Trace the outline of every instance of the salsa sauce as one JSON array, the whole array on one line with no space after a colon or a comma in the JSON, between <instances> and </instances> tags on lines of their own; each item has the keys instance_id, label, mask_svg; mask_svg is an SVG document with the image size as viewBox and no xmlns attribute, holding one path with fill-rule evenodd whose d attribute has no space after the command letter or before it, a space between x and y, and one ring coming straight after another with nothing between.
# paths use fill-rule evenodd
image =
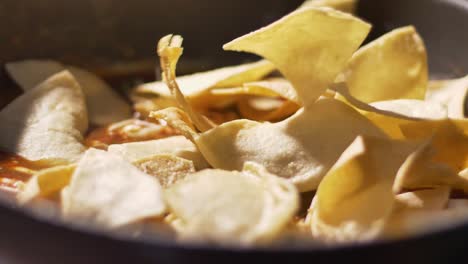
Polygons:
<instances>
[{"instance_id":1,"label":"salsa sauce","mask_svg":"<svg viewBox=\"0 0 468 264\"><path fill-rule=\"evenodd\" d=\"M15 154L10 153L2 151L0 151L0 190L3 190L13 192L17 192L22 185L29 180L34 173L39 170L50 167L43 163L30 161L26 159Z\"/></svg>"}]
</instances>

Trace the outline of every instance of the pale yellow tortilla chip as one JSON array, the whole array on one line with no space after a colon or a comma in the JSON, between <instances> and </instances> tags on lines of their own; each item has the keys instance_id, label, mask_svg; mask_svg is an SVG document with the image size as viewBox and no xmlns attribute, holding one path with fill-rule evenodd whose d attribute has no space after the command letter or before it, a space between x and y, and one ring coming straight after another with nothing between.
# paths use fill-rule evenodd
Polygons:
<instances>
[{"instance_id":1,"label":"pale yellow tortilla chip","mask_svg":"<svg viewBox=\"0 0 468 264\"><path fill-rule=\"evenodd\" d=\"M259 98L250 98L252 99L242 100L237 103L238 110L242 117L248 119L258 121L279 121L290 116L296 112L301 107L294 102L288 101L282 102L280 106L276 108L268 110L264 110L258 109L254 106L255 102L259 100Z\"/></svg>"},{"instance_id":2,"label":"pale yellow tortilla chip","mask_svg":"<svg viewBox=\"0 0 468 264\"><path fill-rule=\"evenodd\" d=\"M428 73L427 56L423 41L416 31L414 27L410 26L394 30L375 40L359 49L353 56L346 68L338 79L347 83L350 94L356 98L366 103L397 99L424 99L428 80Z\"/></svg>"},{"instance_id":3,"label":"pale yellow tortilla chip","mask_svg":"<svg viewBox=\"0 0 468 264\"><path fill-rule=\"evenodd\" d=\"M0 111L0 130L3 131L0 137L0 148L9 152L17 154L32 161L43 160L61 160L65 162L76 161L85 149L83 143L83 135L88 127L87 113L84 96L80 86L69 72L64 71L54 75L36 87L26 92Z\"/></svg>"},{"instance_id":4,"label":"pale yellow tortilla chip","mask_svg":"<svg viewBox=\"0 0 468 264\"><path fill-rule=\"evenodd\" d=\"M435 102L426 101L411 99L399 99L395 100L392 100L375 102L370 104L372 106L380 110L391 112L402 115L409 118L413 118L431 120L445 119L448 117L447 110L442 104Z\"/></svg>"},{"instance_id":5,"label":"pale yellow tortilla chip","mask_svg":"<svg viewBox=\"0 0 468 264\"><path fill-rule=\"evenodd\" d=\"M314 237L330 242L368 241L375 238L382 232L386 219L392 212L395 200L392 190L393 181L400 166L415 147L413 143L368 137L359 136L345 151L323 179L318 189L310 209L307 221L311 226L311 230Z\"/></svg>"},{"instance_id":6,"label":"pale yellow tortilla chip","mask_svg":"<svg viewBox=\"0 0 468 264\"><path fill-rule=\"evenodd\" d=\"M69 184L72 175L77 165L72 165L57 166L51 168L42 170L34 174L31 178L17 195L17 199L19 204L23 205L32 201L36 198L40 197L44 197L46 198L58 193L65 187Z\"/></svg>"},{"instance_id":7,"label":"pale yellow tortilla chip","mask_svg":"<svg viewBox=\"0 0 468 264\"><path fill-rule=\"evenodd\" d=\"M426 100L440 103L446 106L448 113L448 117L454 119L462 119L466 117L465 112L467 108L468 76L466 76L463 78L452 80L434 81L430 82L426 94Z\"/></svg>"},{"instance_id":8,"label":"pale yellow tortilla chip","mask_svg":"<svg viewBox=\"0 0 468 264\"><path fill-rule=\"evenodd\" d=\"M277 123L262 123L246 120L238 120L226 123L201 134L194 133L178 119L174 120L160 112L153 112L152 117L165 119L169 124L175 126L181 131L188 129L185 133L195 143L206 160L215 168L230 170L240 170L245 162L251 161L264 165L271 173L290 180L303 192L316 189L322 178L347 147L357 136L362 134L380 137L386 137L383 133L369 121L352 108L334 99L323 99L308 108L300 110L290 118Z\"/></svg>"},{"instance_id":9,"label":"pale yellow tortilla chip","mask_svg":"<svg viewBox=\"0 0 468 264\"><path fill-rule=\"evenodd\" d=\"M438 210L407 210L397 213L390 218L386 226L383 237L388 238L401 238L445 229L449 227L453 227L465 223L468 219L468 211L464 208L448 208L450 209Z\"/></svg>"},{"instance_id":10,"label":"pale yellow tortilla chip","mask_svg":"<svg viewBox=\"0 0 468 264\"><path fill-rule=\"evenodd\" d=\"M297 211L299 201L297 192L293 185L284 180L270 174L259 165L247 163L243 172L216 170L206 170L198 172L177 183L165 191L165 197L172 212L183 221L183 229L182 238L245 245L256 243L267 243L280 234Z\"/></svg>"},{"instance_id":11,"label":"pale yellow tortilla chip","mask_svg":"<svg viewBox=\"0 0 468 264\"><path fill-rule=\"evenodd\" d=\"M296 91L290 82L282 78L273 78L261 81L244 83L242 87L232 88L214 89L209 92L215 95L233 95L231 96L242 95L260 96L271 97L278 97L278 96L296 103L300 104Z\"/></svg>"},{"instance_id":12,"label":"pale yellow tortilla chip","mask_svg":"<svg viewBox=\"0 0 468 264\"><path fill-rule=\"evenodd\" d=\"M405 210L442 210L448 206L451 189L448 187L445 186L432 189L425 189L416 191L408 192L396 195L396 203L394 209L395 212Z\"/></svg>"},{"instance_id":13,"label":"pale yellow tortilla chip","mask_svg":"<svg viewBox=\"0 0 468 264\"><path fill-rule=\"evenodd\" d=\"M167 209L162 196L162 189L157 179L142 172L120 156L96 149L88 149L78 164L71 178L70 185L65 189L65 193L62 197L62 209L64 218L78 224L95 224L107 228L116 228L148 218L162 216Z\"/></svg>"},{"instance_id":14,"label":"pale yellow tortilla chip","mask_svg":"<svg viewBox=\"0 0 468 264\"><path fill-rule=\"evenodd\" d=\"M149 175L155 176L159 181L162 187L166 188L183 179L188 175L196 172L194 164L191 160L181 158L173 155L164 154L160 154L149 157L137 160L133 162L134 165L144 172Z\"/></svg>"},{"instance_id":15,"label":"pale yellow tortilla chip","mask_svg":"<svg viewBox=\"0 0 468 264\"><path fill-rule=\"evenodd\" d=\"M314 7L302 8L263 28L243 36L224 45L225 50L250 52L261 56L272 62L279 70L293 85L297 92L299 98L304 106L308 106L314 103L326 90L340 72L344 70L348 61L364 40L370 29L370 25L350 15L328 8Z\"/></svg>"},{"instance_id":16,"label":"pale yellow tortilla chip","mask_svg":"<svg viewBox=\"0 0 468 264\"><path fill-rule=\"evenodd\" d=\"M247 82L251 82L259 80L266 76L275 70L274 65L267 61L263 60L262 61L221 68L209 71L178 77L177 81L181 90L191 104L198 108L205 108L219 105L219 96L209 96L210 90L216 88L228 88L240 86ZM164 98L173 98L169 89L163 81L142 84L136 88L136 93L149 93L157 95ZM230 102L225 97L222 103Z\"/></svg>"},{"instance_id":17,"label":"pale yellow tortilla chip","mask_svg":"<svg viewBox=\"0 0 468 264\"><path fill-rule=\"evenodd\" d=\"M394 192L398 193L405 189L408 190L446 186L468 192L468 179L457 173L468 167L468 137L455 125L450 121L446 121L413 123L402 126L402 132L410 138L419 139L425 139L428 141L408 157L408 158L399 170L394 186Z\"/></svg>"},{"instance_id":18,"label":"pale yellow tortilla chip","mask_svg":"<svg viewBox=\"0 0 468 264\"><path fill-rule=\"evenodd\" d=\"M50 60L26 60L15 62L7 63L5 67L12 78L19 84L24 91L28 91L54 74L64 70L69 70L81 86L86 99L90 123L97 125L104 125L123 120L131 117L131 109L129 104L115 92L112 89L109 85L93 73L77 67L64 65L58 62Z\"/></svg>"},{"instance_id":19,"label":"pale yellow tortilla chip","mask_svg":"<svg viewBox=\"0 0 468 264\"><path fill-rule=\"evenodd\" d=\"M182 45L183 37L176 35L168 35L160 39L158 43L157 51L160 58L160 63L164 81L180 107L185 111L192 121L194 126L200 131L203 132L215 127L215 124L194 110L192 106L185 97L180 89L176 80L176 66L183 51Z\"/></svg>"},{"instance_id":20,"label":"pale yellow tortilla chip","mask_svg":"<svg viewBox=\"0 0 468 264\"><path fill-rule=\"evenodd\" d=\"M358 0L307 0L299 7L302 8L314 6L321 6L330 7L344 12L351 13L355 13L355 12L357 8Z\"/></svg>"},{"instance_id":21,"label":"pale yellow tortilla chip","mask_svg":"<svg viewBox=\"0 0 468 264\"><path fill-rule=\"evenodd\" d=\"M205 159L192 142L183 136L173 136L171 137L148 141L109 145L108 152L120 155L130 162L133 162L160 154L167 154L176 156L185 159L193 161L194 165L197 170L208 168L209 166Z\"/></svg>"}]
</instances>

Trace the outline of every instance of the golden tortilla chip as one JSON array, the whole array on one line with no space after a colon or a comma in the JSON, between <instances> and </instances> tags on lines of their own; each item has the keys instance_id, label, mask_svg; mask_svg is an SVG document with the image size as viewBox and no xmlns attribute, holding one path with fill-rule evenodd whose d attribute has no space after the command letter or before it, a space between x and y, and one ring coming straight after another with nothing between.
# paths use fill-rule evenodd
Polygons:
<instances>
[{"instance_id":1,"label":"golden tortilla chip","mask_svg":"<svg viewBox=\"0 0 468 264\"><path fill-rule=\"evenodd\" d=\"M60 192L61 190L69 184L72 175L77 165L70 165L58 166L47 169L42 170L34 174L30 180L26 183L24 187L17 195L17 199L19 204L23 205L30 202L38 197L49 197Z\"/></svg>"},{"instance_id":2,"label":"golden tortilla chip","mask_svg":"<svg viewBox=\"0 0 468 264\"><path fill-rule=\"evenodd\" d=\"M338 79L347 83L350 94L356 98L366 103L397 99L424 99L428 80L428 75L427 54L422 40L413 26L409 26L394 30L366 45L361 48L354 54L347 67Z\"/></svg>"},{"instance_id":3,"label":"golden tortilla chip","mask_svg":"<svg viewBox=\"0 0 468 264\"><path fill-rule=\"evenodd\" d=\"M189 174L195 173L195 168L194 163L190 160L181 158L173 155L164 154L156 155L138 160L133 162L134 165L144 172L149 175L154 176L158 179L162 187L166 188L183 179Z\"/></svg>"},{"instance_id":4,"label":"golden tortilla chip","mask_svg":"<svg viewBox=\"0 0 468 264\"><path fill-rule=\"evenodd\" d=\"M105 228L116 228L148 218L162 216L167 209L162 196L162 189L157 179L144 173L119 156L98 149L88 149L80 160L73 174L69 185L62 196L62 209L64 218L78 224L87 224L92 223Z\"/></svg>"},{"instance_id":5,"label":"golden tortilla chip","mask_svg":"<svg viewBox=\"0 0 468 264\"><path fill-rule=\"evenodd\" d=\"M85 149L82 134L86 132L88 126L86 106L84 97L80 86L69 72L64 71L54 75L36 87L26 92L0 111L0 130L3 131L0 137L0 148L9 152L17 154L29 160L35 161L42 160L61 160L65 162L72 162L77 160Z\"/></svg>"},{"instance_id":6,"label":"golden tortilla chip","mask_svg":"<svg viewBox=\"0 0 468 264\"><path fill-rule=\"evenodd\" d=\"M355 13L357 6L358 0L307 0L299 7L302 8L314 6L330 7L344 12L351 13Z\"/></svg>"},{"instance_id":7,"label":"golden tortilla chip","mask_svg":"<svg viewBox=\"0 0 468 264\"><path fill-rule=\"evenodd\" d=\"M208 164L202 155L198 150L194 144L183 136L173 136L171 137L148 141L109 145L108 152L116 154L121 156L130 162L134 162L157 155L164 154L173 155L193 162L197 170L208 168Z\"/></svg>"},{"instance_id":8,"label":"golden tortilla chip","mask_svg":"<svg viewBox=\"0 0 468 264\"><path fill-rule=\"evenodd\" d=\"M316 237L331 242L367 241L376 238L383 229L386 219L392 211L395 200L392 190L393 181L400 166L415 147L413 143L376 138L359 136L345 151L323 179L318 189L310 209L307 221L311 226L312 234Z\"/></svg>"},{"instance_id":9,"label":"golden tortilla chip","mask_svg":"<svg viewBox=\"0 0 468 264\"><path fill-rule=\"evenodd\" d=\"M23 90L28 91L54 74L67 69L74 77L81 86L86 97L86 101L90 123L100 126L123 120L131 117L131 109L129 104L115 92L112 89L109 85L93 73L77 67L64 65L58 62L50 60L27 60L15 62L7 63L5 67L14 80L20 85ZM105 104L102 103L105 99Z\"/></svg>"},{"instance_id":10,"label":"golden tortilla chip","mask_svg":"<svg viewBox=\"0 0 468 264\"><path fill-rule=\"evenodd\" d=\"M165 191L165 197L172 212L183 221L183 230L182 237L192 239L214 241L222 243L251 244L255 242L268 243L282 231L293 217L298 208L298 194L294 186L286 181L268 173L260 165L247 163L244 171L204 170L196 173L177 183Z\"/></svg>"},{"instance_id":11,"label":"golden tortilla chip","mask_svg":"<svg viewBox=\"0 0 468 264\"><path fill-rule=\"evenodd\" d=\"M309 106L317 100L345 67L352 55L365 39L370 29L370 25L350 15L329 8L313 7L299 9L268 26L243 36L224 45L225 50L250 52L261 56L272 62L279 70L293 85L297 92L299 98L304 106Z\"/></svg>"}]
</instances>

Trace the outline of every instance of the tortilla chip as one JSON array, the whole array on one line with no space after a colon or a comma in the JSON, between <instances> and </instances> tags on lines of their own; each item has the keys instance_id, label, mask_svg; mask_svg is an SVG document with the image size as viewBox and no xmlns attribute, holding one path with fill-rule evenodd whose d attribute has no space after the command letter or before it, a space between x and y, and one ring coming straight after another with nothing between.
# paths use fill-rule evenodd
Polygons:
<instances>
[{"instance_id":1,"label":"tortilla chip","mask_svg":"<svg viewBox=\"0 0 468 264\"><path fill-rule=\"evenodd\" d=\"M449 208L451 209L439 210L406 210L396 214L391 217L388 222L384 233L384 237L391 238L399 238L441 230L461 224L468 220L468 210L461 208Z\"/></svg>"},{"instance_id":2,"label":"tortilla chip","mask_svg":"<svg viewBox=\"0 0 468 264\"><path fill-rule=\"evenodd\" d=\"M357 8L358 0L306 0L300 7L300 8L304 8L314 6L320 7L319 6L329 7L348 13L355 13L355 12Z\"/></svg>"},{"instance_id":3,"label":"tortilla chip","mask_svg":"<svg viewBox=\"0 0 468 264\"><path fill-rule=\"evenodd\" d=\"M391 112L402 115L409 118L425 119L428 120L432 119L436 120L445 119L448 117L446 108L442 104L435 102L426 101L410 99L400 99L396 100L392 100L375 102L370 104L372 106L380 110Z\"/></svg>"},{"instance_id":4,"label":"tortilla chip","mask_svg":"<svg viewBox=\"0 0 468 264\"><path fill-rule=\"evenodd\" d=\"M85 149L82 135L87 129L88 125L86 108L83 94L79 85L69 72L61 72L54 75L35 88L22 95L0 111L0 130L4 131L0 139L0 148L9 152L17 154L29 160L35 161L42 160L61 160L65 162L72 162L77 160Z\"/></svg>"},{"instance_id":5,"label":"tortilla chip","mask_svg":"<svg viewBox=\"0 0 468 264\"><path fill-rule=\"evenodd\" d=\"M232 41L222 46L226 50L250 52L261 56L272 62L279 70L293 85L303 105L308 106L312 104L324 93L328 86L345 67L352 55L365 39L370 29L370 25L350 15L329 8L310 7L299 9L268 26Z\"/></svg>"},{"instance_id":6,"label":"tortilla chip","mask_svg":"<svg viewBox=\"0 0 468 264\"><path fill-rule=\"evenodd\" d=\"M244 172L216 170L204 170L196 173L166 190L165 196L172 212L184 222L183 238L212 241L223 243L233 243L245 245L257 242L268 243L282 231L293 217L298 207L298 194L293 185L284 180L268 173L261 166L247 163Z\"/></svg>"},{"instance_id":7,"label":"tortilla chip","mask_svg":"<svg viewBox=\"0 0 468 264\"><path fill-rule=\"evenodd\" d=\"M308 220L311 224L312 234L316 237L331 242L368 241L378 236L383 229L385 221L392 211L395 202L392 190L392 185L398 169L410 152L415 148L415 144L407 142L376 138L359 136L346 150L322 181L309 211Z\"/></svg>"},{"instance_id":8,"label":"tortilla chip","mask_svg":"<svg viewBox=\"0 0 468 264\"><path fill-rule=\"evenodd\" d=\"M366 103L389 100L400 99L424 99L428 80L428 75L427 54L422 40L413 26L409 26L394 30L366 45L360 49L354 54L347 67L338 79L346 82L351 95L360 100Z\"/></svg>"},{"instance_id":9,"label":"tortilla chip","mask_svg":"<svg viewBox=\"0 0 468 264\"><path fill-rule=\"evenodd\" d=\"M175 78L176 65L183 51L182 44L182 37L175 35L167 35L159 41L157 50L160 58L161 70L162 68L164 81L169 88L173 96L176 100L179 106L185 111L192 121L194 125L198 130L204 132L216 126L205 117L194 111L194 110L181 91Z\"/></svg>"},{"instance_id":10,"label":"tortilla chip","mask_svg":"<svg viewBox=\"0 0 468 264\"><path fill-rule=\"evenodd\" d=\"M160 154L138 160L133 162L134 165L147 174L154 176L158 179L160 183L163 188L167 188L179 181L185 178L189 174L196 172L194 164L191 160L184 159L173 155L164 154Z\"/></svg>"},{"instance_id":11,"label":"tortilla chip","mask_svg":"<svg viewBox=\"0 0 468 264\"><path fill-rule=\"evenodd\" d=\"M426 94L426 100L440 103L447 107L448 117L454 119L461 119L465 118L465 113L467 108L468 76L466 76L463 78L452 80L434 81L429 84Z\"/></svg>"},{"instance_id":12,"label":"tortilla chip","mask_svg":"<svg viewBox=\"0 0 468 264\"><path fill-rule=\"evenodd\" d=\"M34 174L30 180L26 183L24 187L17 195L17 199L19 204L23 205L32 201L36 198L41 197L47 198L59 193L61 190L69 184L71 177L77 165L71 165L58 166L47 169L42 170Z\"/></svg>"},{"instance_id":13,"label":"tortilla chip","mask_svg":"<svg viewBox=\"0 0 468 264\"><path fill-rule=\"evenodd\" d=\"M219 104L219 96L209 97L210 90L217 88L228 88L241 86L245 83L259 80L266 76L275 70L274 65L267 61L263 60L256 62L226 67L204 72L178 77L177 82L182 92L193 106L197 108L209 108L213 106ZM164 98L173 98L169 89L163 81L142 84L135 89L137 93L148 93L157 95Z\"/></svg>"},{"instance_id":14,"label":"tortilla chip","mask_svg":"<svg viewBox=\"0 0 468 264\"><path fill-rule=\"evenodd\" d=\"M447 207L449 200L451 189L447 186L431 189L427 189L410 192L403 193L396 196L396 203L394 211L411 210L441 210Z\"/></svg>"},{"instance_id":15,"label":"tortilla chip","mask_svg":"<svg viewBox=\"0 0 468 264\"><path fill-rule=\"evenodd\" d=\"M300 104L297 94L294 88L290 82L282 78L273 78L266 80L262 81L245 83L242 87L233 88L215 89L211 90L210 92L215 95L250 95L259 96L274 97L278 97L278 96L296 103Z\"/></svg>"},{"instance_id":16,"label":"tortilla chip","mask_svg":"<svg viewBox=\"0 0 468 264\"><path fill-rule=\"evenodd\" d=\"M193 162L197 170L208 168L209 166L194 144L183 136L173 136L171 137L148 141L119 144L109 145L108 152L119 155L131 162L135 162L143 159L150 158L153 156L163 154L173 155Z\"/></svg>"},{"instance_id":17,"label":"tortilla chip","mask_svg":"<svg viewBox=\"0 0 468 264\"><path fill-rule=\"evenodd\" d=\"M275 109L267 110L260 110L255 107L256 101L260 100L260 98L250 98L252 99L243 100L239 101L237 106L240 114L244 118L257 121L279 121L290 116L296 112L297 112L300 106L293 102L289 101L282 102L280 106Z\"/></svg>"},{"instance_id":18,"label":"tortilla chip","mask_svg":"<svg viewBox=\"0 0 468 264\"><path fill-rule=\"evenodd\" d=\"M74 66L65 66L58 62L49 60L27 60L15 62L7 63L5 67L14 80L19 84L24 91L28 91L54 74L67 69L76 79L82 88L86 99L90 123L100 126L119 121L131 117L131 110L130 105L121 98L118 94L113 91L111 87L97 76L90 72ZM102 103L105 99L105 104Z\"/></svg>"},{"instance_id":19,"label":"tortilla chip","mask_svg":"<svg viewBox=\"0 0 468 264\"><path fill-rule=\"evenodd\" d=\"M107 228L116 228L148 218L161 216L167 211L162 195L162 189L157 179L142 172L121 157L101 150L88 149L78 164L69 185L66 190L66 194L62 196L64 205L63 210L64 218L78 223L87 224L92 223Z\"/></svg>"},{"instance_id":20,"label":"tortilla chip","mask_svg":"<svg viewBox=\"0 0 468 264\"><path fill-rule=\"evenodd\" d=\"M353 109L343 103L333 99L322 99L310 107L299 111L291 117L281 122L275 123L262 123L246 120L238 120L226 123L201 134L197 134L192 130L185 133L193 140L204 157L213 167L228 170L240 170L245 162L250 161L256 162L266 167L271 173L290 180L303 192L316 189L321 179L355 137L362 134L380 137L386 137L380 130ZM153 117L165 119L169 124L180 130L191 129L179 119L173 120L159 111L151 113Z\"/></svg>"}]
</instances>

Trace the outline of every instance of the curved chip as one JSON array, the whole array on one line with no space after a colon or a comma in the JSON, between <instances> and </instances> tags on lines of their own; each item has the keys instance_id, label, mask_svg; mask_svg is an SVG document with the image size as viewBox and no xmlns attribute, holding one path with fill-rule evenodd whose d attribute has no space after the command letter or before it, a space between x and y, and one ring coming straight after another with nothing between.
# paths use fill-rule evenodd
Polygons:
<instances>
[{"instance_id":1,"label":"curved chip","mask_svg":"<svg viewBox=\"0 0 468 264\"><path fill-rule=\"evenodd\" d=\"M97 149L88 149L80 160L74 172L69 186L64 191L62 198L62 209L64 218L78 224L95 224L105 228L116 228L151 217L162 216L166 210L166 206L163 200L161 187L157 179L144 173L119 156Z\"/></svg>"},{"instance_id":2,"label":"curved chip","mask_svg":"<svg viewBox=\"0 0 468 264\"><path fill-rule=\"evenodd\" d=\"M17 195L18 204L23 205L30 202L36 198L41 197L49 197L59 193L61 190L69 184L71 176L76 168L76 165L71 165L58 166L47 169L42 170L34 174L28 182L24 186L21 191Z\"/></svg>"},{"instance_id":3,"label":"curved chip","mask_svg":"<svg viewBox=\"0 0 468 264\"><path fill-rule=\"evenodd\" d=\"M355 13L357 6L358 0L307 0L299 7L302 8L314 6L319 6L330 7L344 12L351 13Z\"/></svg>"},{"instance_id":4,"label":"curved chip","mask_svg":"<svg viewBox=\"0 0 468 264\"><path fill-rule=\"evenodd\" d=\"M434 81L429 84L426 94L426 100L440 103L446 106L448 113L448 117L454 119L461 119L465 118L465 113L468 108L467 104L468 82L468 75L463 78L452 80Z\"/></svg>"},{"instance_id":5,"label":"curved chip","mask_svg":"<svg viewBox=\"0 0 468 264\"><path fill-rule=\"evenodd\" d=\"M252 82L244 83L242 87L233 88L215 89L211 90L210 92L215 95L249 95L254 96L277 97L281 97L290 101L300 104L296 91L290 82L282 78L272 78L270 79L256 82Z\"/></svg>"},{"instance_id":6,"label":"curved chip","mask_svg":"<svg viewBox=\"0 0 468 264\"><path fill-rule=\"evenodd\" d=\"M191 175L184 180L174 185L165 191L165 197L172 212L183 221L183 238L213 241L225 243L251 244L255 242L267 243L279 234L293 217L298 207L298 194L294 186L286 181L268 173L257 164L246 164L244 172L216 170L204 170Z\"/></svg>"},{"instance_id":7,"label":"curved chip","mask_svg":"<svg viewBox=\"0 0 468 264\"><path fill-rule=\"evenodd\" d=\"M394 30L375 40L359 49L353 56L346 68L338 79L347 83L350 94L356 98L366 103L397 99L424 99L428 80L428 73L427 56L423 41L416 31L414 27L410 26Z\"/></svg>"},{"instance_id":8,"label":"curved chip","mask_svg":"<svg viewBox=\"0 0 468 264\"><path fill-rule=\"evenodd\" d=\"M164 154L173 155L193 162L197 170L208 168L209 166L205 159L192 142L183 136L173 136L171 137L148 141L109 145L108 152L119 155L131 162L135 162L139 160L151 157L155 155Z\"/></svg>"},{"instance_id":9,"label":"curved chip","mask_svg":"<svg viewBox=\"0 0 468 264\"><path fill-rule=\"evenodd\" d=\"M131 117L131 109L129 104L115 92L112 89L108 84L94 74L83 69L73 66L68 66L52 60L27 60L15 62L7 63L5 67L12 78L20 85L23 90L27 91L31 89L54 74L67 69L74 77L80 85L86 98L86 102L89 116L90 123L97 125L104 125ZM103 100L105 100L106 104L102 104Z\"/></svg>"},{"instance_id":10,"label":"curved chip","mask_svg":"<svg viewBox=\"0 0 468 264\"><path fill-rule=\"evenodd\" d=\"M385 221L392 211L394 204L394 196L392 190L393 181L400 166L415 147L413 143L368 137L359 136L345 151L323 179L318 189L310 209L307 221L311 226L312 234L316 237L331 242L367 241L375 238L382 232Z\"/></svg>"},{"instance_id":11,"label":"curved chip","mask_svg":"<svg viewBox=\"0 0 468 264\"><path fill-rule=\"evenodd\" d=\"M262 123L246 120L237 120L223 124L202 134L196 134L186 126L177 126L182 121L169 118L160 112L152 112L152 117L165 119L170 125L175 125L179 130L188 129L187 134L195 143L206 160L215 168L230 170L240 170L246 161L251 161L261 164L271 173L290 180L303 192L316 189L321 179L355 137L362 134L379 137L386 137L378 128L352 108L334 99L322 99L310 107L299 111L291 117L278 123Z\"/></svg>"},{"instance_id":12,"label":"curved chip","mask_svg":"<svg viewBox=\"0 0 468 264\"><path fill-rule=\"evenodd\" d=\"M195 168L194 163L190 160L185 159L172 155L164 154L160 154L149 157L137 160L133 162L134 165L144 172L149 175L155 176L159 181L162 187L166 188L183 179L190 174L195 173Z\"/></svg>"},{"instance_id":13,"label":"curved chip","mask_svg":"<svg viewBox=\"0 0 468 264\"><path fill-rule=\"evenodd\" d=\"M157 50L160 60L161 68L163 72L163 79L170 91L181 108L185 111L192 121L194 125L198 130L204 132L216 126L205 117L196 112L187 100L177 84L175 71L177 63L183 51L182 44L183 38L177 35L168 35L160 39Z\"/></svg>"},{"instance_id":14,"label":"curved chip","mask_svg":"<svg viewBox=\"0 0 468 264\"><path fill-rule=\"evenodd\" d=\"M409 118L426 119L426 120L435 119L445 119L448 117L447 110L442 104L435 102L424 101L420 100L408 99L400 99L396 100L392 100L375 102L370 104L372 106L380 110L391 112L402 115Z\"/></svg>"},{"instance_id":15,"label":"curved chip","mask_svg":"<svg viewBox=\"0 0 468 264\"><path fill-rule=\"evenodd\" d=\"M72 162L77 160L85 149L82 134L86 132L88 127L87 112L84 97L80 86L69 72L64 71L54 75L36 87L26 92L0 111L0 129L3 133L0 137L0 148L19 155L32 161L45 160L54 160L66 162Z\"/></svg>"},{"instance_id":16,"label":"curved chip","mask_svg":"<svg viewBox=\"0 0 468 264\"><path fill-rule=\"evenodd\" d=\"M261 56L272 62L279 70L293 85L297 92L299 98L304 106L311 105L324 93L328 86L345 67L352 55L365 39L370 29L370 25L350 15L329 8L313 7L309 7L300 9L265 27L234 40L224 45L225 50L250 52Z\"/></svg>"},{"instance_id":17,"label":"curved chip","mask_svg":"<svg viewBox=\"0 0 468 264\"><path fill-rule=\"evenodd\" d=\"M279 121L292 115L297 112L300 106L293 102L289 101L282 102L280 106L272 109L266 110L257 109L253 104L262 98L249 98L251 99L242 100L237 103L238 110L242 117L248 119L258 121ZM274 102L271 103L274 104Z\"/></svg>"},{"instance_id":18,"label":"curved chip","mask_svg":"<svg viewBox=\"0 0 468 264\"><path fill-rule=\"evenodd\" d=\"M394 211L411 210L441 210L447 207L449 201L451 189L448 187L445 186L432 189L425 189L416 191L408 192L396 195L396 203Z\"/></svg>"}]
</instances>

